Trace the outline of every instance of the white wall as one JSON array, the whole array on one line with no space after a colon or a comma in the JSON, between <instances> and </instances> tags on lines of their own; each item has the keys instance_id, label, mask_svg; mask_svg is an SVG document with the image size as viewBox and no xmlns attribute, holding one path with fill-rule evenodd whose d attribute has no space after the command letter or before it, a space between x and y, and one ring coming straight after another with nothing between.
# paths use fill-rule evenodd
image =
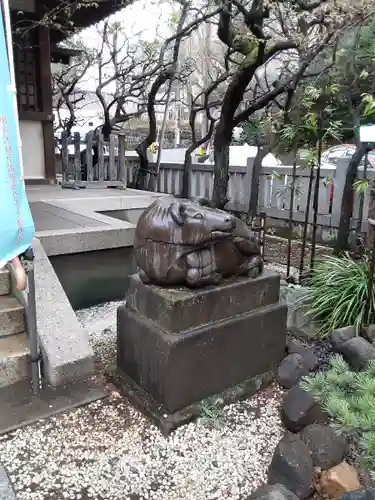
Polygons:
<instances>
[{"instance_id":1,"label":"white wall","mask_svg":"<svg viewBox=\"0 0 375 500\"><path fill-rule=\"evenodd\" d=\"M24 179L45 179L44 143L43 138L42 123L35 121L19 120L22 149Z\"/></svg>"}]
</instances>

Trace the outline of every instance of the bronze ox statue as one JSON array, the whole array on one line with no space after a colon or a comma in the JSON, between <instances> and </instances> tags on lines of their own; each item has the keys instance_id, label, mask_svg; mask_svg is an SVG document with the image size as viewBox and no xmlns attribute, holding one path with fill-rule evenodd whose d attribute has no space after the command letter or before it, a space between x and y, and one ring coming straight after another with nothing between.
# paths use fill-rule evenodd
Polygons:
<instances>
[{"instance_id":1,"label":"bronze ox statue","mask_svg":"<svg viewBox=\"0 0 375 500\"><path fill-rule=\"evenodd\" d=\"M164 197L158 199L145 210L138 221L135 233L134 248L140 277L143 282L162 286L183 285L194 287L217 284L224 278L243 275L255 277L262 271L263 266L259 242L248 226L239 219L222 210L210 208L207 200L194 201L169 197Z\"/></svg>"}]
</instances>

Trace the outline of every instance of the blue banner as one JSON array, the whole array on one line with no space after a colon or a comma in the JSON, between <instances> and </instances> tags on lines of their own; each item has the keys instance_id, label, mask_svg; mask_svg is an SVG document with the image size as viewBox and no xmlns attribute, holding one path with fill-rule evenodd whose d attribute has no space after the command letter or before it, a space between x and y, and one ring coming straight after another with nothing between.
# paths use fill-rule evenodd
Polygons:
<instances>
[{"instance_id":1,"label":"blue banner","mask_svg":"<svg viewBox=\"0 0 375 500\"><path fill-rule=\"evenodd\" d=\"M15 111L14 95L12 87L8 57L5 26L3 9L1 7L0 34L0 156L0 268L15 257L19 255L32 245L35 229L24 187L21 177L20 147L18 139L17 124L17 117Z\"/></svg>"}]
</instances>

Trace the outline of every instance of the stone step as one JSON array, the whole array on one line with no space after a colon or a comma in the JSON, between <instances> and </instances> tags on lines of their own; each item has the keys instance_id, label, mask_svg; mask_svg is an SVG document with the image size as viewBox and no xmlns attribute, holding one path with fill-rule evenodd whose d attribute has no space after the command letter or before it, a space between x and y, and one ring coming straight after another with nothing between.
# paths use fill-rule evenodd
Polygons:
<instances>
[{"instance_id":1,"label":"stone step","mask_svg":"<svg viewBox=\"0 0 375 500\"><path fill-rule=\"evenodd\" d=\"M0 296L0 339L3 337L16 334L21 333L25 331L25 315L23 306L12 296L7 295L5 296Z\"/></svg>"},{"instance_id":2,"label":"stone step","mask_svg":"<svg viewBox=\"0 0 375 500\"><path fill-rule=\"evenodd\" d=\"M7 295L10 293L10 275L8 270L4 269L0 269L0 296Z\"/></svg>"},{"instance_id":3,"label":"stone step","mask_svg":"<svg viewBox=\"0 0 375 500\"><path fill-rule=\"evenodd\" d=\"M0 388L4 387L31 377L29 340L27 334L24 333L13 336L0 338Z\"/></svg>"}]
</instances>

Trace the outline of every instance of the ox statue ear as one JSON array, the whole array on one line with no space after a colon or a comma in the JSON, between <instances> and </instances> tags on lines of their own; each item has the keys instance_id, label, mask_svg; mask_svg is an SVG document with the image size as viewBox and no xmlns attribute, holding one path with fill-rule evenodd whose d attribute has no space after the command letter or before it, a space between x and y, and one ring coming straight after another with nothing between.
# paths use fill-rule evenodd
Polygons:
<instances>
[{"instance_id":1,"label":"ox statue ear","mask_svg":"<svg viewBox=\"0 0 375 500\"><path fill-rule=\"evenodd\" d=\"M176 201L171 204L169 208L169 212L170 212L172 218L176 224L180 225L180 226L184 224L185 220L185 215L186 207L183 203Z\"/></svg>"}]
</instances>

